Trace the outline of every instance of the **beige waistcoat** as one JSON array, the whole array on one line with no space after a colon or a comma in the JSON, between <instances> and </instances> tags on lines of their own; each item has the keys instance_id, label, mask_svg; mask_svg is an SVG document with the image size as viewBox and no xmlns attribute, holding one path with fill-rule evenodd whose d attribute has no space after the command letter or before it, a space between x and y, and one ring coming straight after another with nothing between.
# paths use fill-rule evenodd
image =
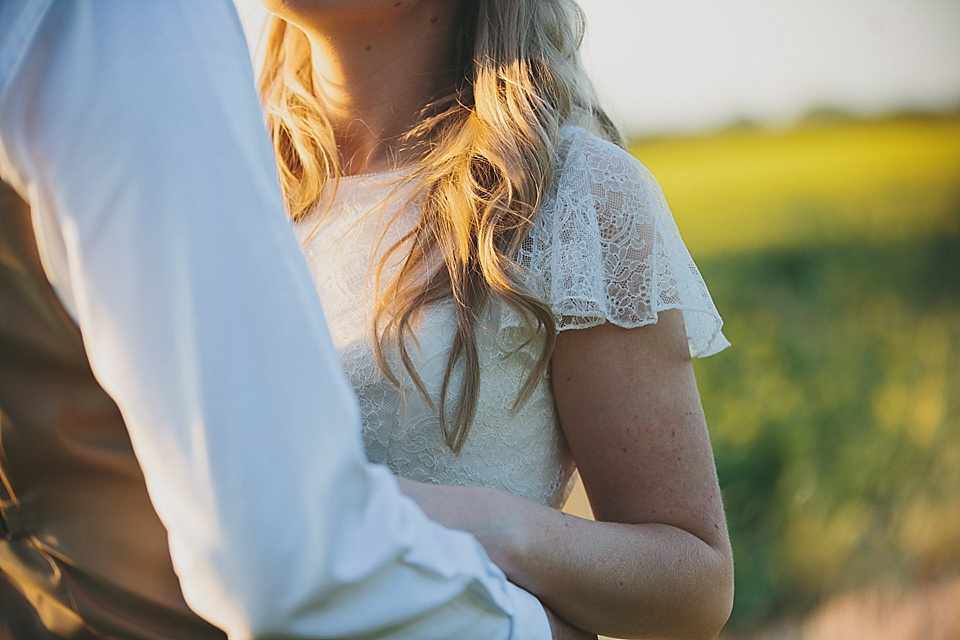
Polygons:
<instances>
[{"instance_id":1,"label":"beige waistcoat","mask_svg":"<svg viewBox=\"0 0 960 640\"><path fill-rule=\"evenodd\" d=\"M78 327L64 309L42 271L28 207L9 187L0 182L0 639L96 638L165 639L185 640L223 638L223 634L188 610L172 568L165 531L153 510L118 407L95 380L88 363Z\"/></svg>"}]
</instances>

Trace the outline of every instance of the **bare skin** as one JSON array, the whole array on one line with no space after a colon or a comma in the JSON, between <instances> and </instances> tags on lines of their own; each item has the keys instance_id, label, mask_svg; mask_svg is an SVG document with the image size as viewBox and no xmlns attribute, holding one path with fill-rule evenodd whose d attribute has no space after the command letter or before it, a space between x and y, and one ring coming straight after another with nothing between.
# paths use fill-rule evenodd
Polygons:
<instances>
[{"instance_id":1,"label":"bare skin","mask_svg":"<svg viewBox=\"0 0 960 640\"><path fill-rule=\"evenodd\" d=\"M679 312L663 312L657 325L628 330L608 325L560 333L552 364L553 387L560 419L598 522L584 520L494 489L431 486L401 480L401 489L416 500L431 518L474 534L512 581L537 595L548 607L577 627L613 637L713 638L725 622L732 606L733 565L717 480Z\"/></svg>"},{"instance_id":2,"label":"bare skin","mask_svg":"<svg viewBox=\"0 0 960 640\"><path fill-rule=\"evenodd\" d=\"M679 311L663 312L657 324L628 331L609 325L560 333L552 362L552 381L560 422L578 466L597 521L587 521L494 489L430 486L399 479L401 488L438 522L473 533L511 580L535 594L549 609L556 638L594 638L578 629L617 637L714 638L728 617L732 601L732 559L714 465ZM430 99L453 86L453 27L460 1L448 0L270 0L268 8L301 27L312 42L319 98L328 106L345 174L382 171L403 162L405 151L398 142Z\"/></svg>"},{"instance_id":3,"label":"bare skin","mask_svg":"<svg viewBox=\"0 0 960 640\"><path fill-rule=\"evenodd\" d=\"M404 150L399 140L415 123L422 108L456 82L454 63L454 22L459 12L460 0L270 0L264 3L267 8L301 28L307 34L312 46L317 93L334 128L343 171L347 175L376 172L391 169L404 160Z\"/></svg>"}]
</instances>

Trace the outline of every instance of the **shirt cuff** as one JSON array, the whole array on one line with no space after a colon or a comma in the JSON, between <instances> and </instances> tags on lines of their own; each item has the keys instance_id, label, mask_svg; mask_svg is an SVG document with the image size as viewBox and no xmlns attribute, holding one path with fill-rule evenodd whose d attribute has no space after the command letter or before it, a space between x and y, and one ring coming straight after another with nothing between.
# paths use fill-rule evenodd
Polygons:
<instances>
[{"instance_id":1,"label":"shirt cuff","mask_svg":"<svg viewBox=\"0 0 960 640\"><path fill-rule=\"evenodd\" d=\"M543 606L535 596L511 583L507 583L507 593L513 603L514 617L510 640L552 640L552 633L549 621Z\"/></svg>"}]
</instances>

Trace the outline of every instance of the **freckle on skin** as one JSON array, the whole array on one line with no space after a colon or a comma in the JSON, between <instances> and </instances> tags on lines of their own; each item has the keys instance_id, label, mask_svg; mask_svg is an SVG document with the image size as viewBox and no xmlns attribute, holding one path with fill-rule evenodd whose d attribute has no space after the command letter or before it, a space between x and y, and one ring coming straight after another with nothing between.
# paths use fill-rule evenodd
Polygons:
<instances>
[{"instance_id":1,"label":"freckle on skin","mask_svg":"<svg viewBox=\"0 0 960 640\"><path fill-rule=\"evenodd\" d=\"M432 16L430 20L431 23L436 23L438 20L438 16L434 15L436 16Z\"/></svg>"},{"instance_id":2,"label":"freckle on skin","mask_svg":"<svg viewBox=\"0 0 960 640\"><path fill-rule=\"evenodd\" d=\"M365 49L367 51L371 51L372 49L372 45L367 45Z\"/></svg>"}]
</instances>

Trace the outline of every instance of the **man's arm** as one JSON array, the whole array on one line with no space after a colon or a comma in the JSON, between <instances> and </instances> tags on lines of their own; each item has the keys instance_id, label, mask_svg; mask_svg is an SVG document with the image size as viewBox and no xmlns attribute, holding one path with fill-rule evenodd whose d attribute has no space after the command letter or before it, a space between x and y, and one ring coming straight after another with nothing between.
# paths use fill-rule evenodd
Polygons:
<instances>
[{"instance_id":1,"label":"man's arm","mask_svg":"<svg viewBox=\"0 0 960 640\"><path fill-rule=\"evenodd\" d=\"M239 25L230 1L4 0L3 16L17 20L0 41L0 174L21 188L30 203L49 278L80 325L93 370L123 412L156 509L169 534L172 557L189 605L237 638L276 634L293 637L549 638L548 620L536 599L507 582L471 537L436 526L399 493L391 474L363 462L355 400L341 372L316 295L283 209Z\"/></svg>"}]
</instances>

